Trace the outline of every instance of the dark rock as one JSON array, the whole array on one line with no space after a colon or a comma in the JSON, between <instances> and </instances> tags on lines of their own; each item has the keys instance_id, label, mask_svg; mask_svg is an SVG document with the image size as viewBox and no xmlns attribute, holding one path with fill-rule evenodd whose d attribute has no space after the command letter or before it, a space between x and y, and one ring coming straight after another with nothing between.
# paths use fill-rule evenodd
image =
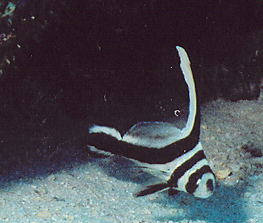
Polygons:
<instances>
[{"instance_id":1,"label":"dark rock","mask_svg":"<svg viewBox=\"0 0 263 223\"><path fill-rule=\"evenodd\" d=\"M258 84L254 83L242 82L244 83L239 83L235 84L232 88L228 88L224 94L224 98L227 100L229 100L234 102L240 100L251 100L258 99L258 98L260 94L260 89Z\"/></svg>"},{"instance_id":2,"label":"dark rock","mask_svg":"<svg viewBox=\"0 0 263 223\"><path fill-rule=\"evenodd\" d=\"M259 148L255 148L253 144L251 143L249 143L244 145L240 148L242 149L247 153L248 153L253 157L261 157L263 156L262 152Z\"/></svg>"}]
</instances>

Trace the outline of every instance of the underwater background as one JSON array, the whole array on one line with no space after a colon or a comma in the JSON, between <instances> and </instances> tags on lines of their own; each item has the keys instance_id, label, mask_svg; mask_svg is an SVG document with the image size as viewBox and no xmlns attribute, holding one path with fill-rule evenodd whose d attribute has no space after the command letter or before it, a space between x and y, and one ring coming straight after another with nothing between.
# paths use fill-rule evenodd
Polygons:
<instances>
[{"instance_id":1,"label":"underwater background","mask_svg":"<svg viewBox=\"0 0 263 223\"><path fill-rule=\"evenodd\" d=\"M0 192L0 222L226 222L263 222L262 125L262 93L263 1L160 1L156 0L136 1L98 1L26 0L10 1L0 0ZM185 194L169 196L164 192L136 199L131 195L137 187L150 181L151 177L126 160L119 157L100 157L89 153L85 140L90 125L95 124L110 126L119 130L123 134L138 121L168 121L183 127L188 113L188 97L187 88L179 67L179 59L175 50L176 44L184 47L189 55L201 102L201 139L207 158L219 181L215 194L207 200L200 200ZM179 116L175 117L174 110L180 110Z\"/></svg>"}]
</instances>

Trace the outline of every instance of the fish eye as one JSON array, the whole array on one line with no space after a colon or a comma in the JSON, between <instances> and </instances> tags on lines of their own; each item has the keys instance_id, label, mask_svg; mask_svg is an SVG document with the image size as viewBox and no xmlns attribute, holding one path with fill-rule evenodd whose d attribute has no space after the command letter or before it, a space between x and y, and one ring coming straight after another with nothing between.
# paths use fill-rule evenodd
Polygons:
<instances>
[{"instance_id":1,"label":"fish eye","mask_svg":"<svg viewBox=\"0 0 263 223\"><path fill-rule=\"evenodd\" d=\"M214 187L212 179L210 179L206 181L206 185L209 190L212 191L214 190Z\"/></svg>"}]
</instances>

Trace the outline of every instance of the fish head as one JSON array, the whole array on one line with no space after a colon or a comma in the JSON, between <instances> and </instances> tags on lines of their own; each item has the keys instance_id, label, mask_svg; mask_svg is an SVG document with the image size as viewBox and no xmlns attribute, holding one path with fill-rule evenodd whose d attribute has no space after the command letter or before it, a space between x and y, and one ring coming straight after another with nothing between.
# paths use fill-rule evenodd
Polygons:
<instances>
[{"instance_id":1,"label":"fish head","mask_svg":"<svg viewBox=\"0 0 263 223\"><path fill-rule=\"evenodd\" d=\"M213 194L215 187L215 177L213 173L211 172L206 172L208 173L204 173L201 178L199 178L196 182L196 187L193 193L192 193L195 197L202 198L204 199L209 197Z\"/></svg>"},{"instance_id":2,"label":"fish head","mask_svg":"<svg viewBox=\"0 0 263 223\"><path fill-rule=\"evenodd\" d=\"M210 197L213 193L215 189L215 182L216 182L214 173L211 169L204 153L201 143L198 143L196 147L189 152L185 154L177 159L181 165L176 166L173 173L167 183L171 187L177 190L186 192L198 198L206 198Z\"/></svg>"},{"instance_id":3,"label":"fish head","mask_svg":"<svg viewBox=\"0 0 263 223\"><path fill-rule=\"evenodd\" d=\"M215 183L215 177L212 171L210 172L206 172L201 175L202 176L196 177L196 175L188 176L190 177L186 180L182 178L178 180L178 182L169 188L171 189L179 191L183 191L194 196L198 198L206 199L212 195L215 189L216 184ZM204 167L210 169L210 167L208 166Z\"/></svg>"}]
</instances>

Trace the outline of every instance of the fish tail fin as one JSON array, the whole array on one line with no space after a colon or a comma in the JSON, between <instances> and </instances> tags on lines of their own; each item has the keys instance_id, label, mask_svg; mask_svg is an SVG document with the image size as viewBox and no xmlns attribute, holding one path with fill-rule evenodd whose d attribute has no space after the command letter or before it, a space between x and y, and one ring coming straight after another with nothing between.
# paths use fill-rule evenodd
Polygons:
<instances>
[{"instance_id":1,"label":"fish tail fin","mask_svg":"<svg viewBox=\"0 0 263 223\"><path fill-rule=\"evenodd\" d=\"M155 193L156 192L161 191L168 188L169 187L167 183L160 183L158 184L157 184L146 186L146 188L142 190L138 191L140 192L135 192L134 195L135 197L139 197Z\"/></svg>"}]
</instances>

